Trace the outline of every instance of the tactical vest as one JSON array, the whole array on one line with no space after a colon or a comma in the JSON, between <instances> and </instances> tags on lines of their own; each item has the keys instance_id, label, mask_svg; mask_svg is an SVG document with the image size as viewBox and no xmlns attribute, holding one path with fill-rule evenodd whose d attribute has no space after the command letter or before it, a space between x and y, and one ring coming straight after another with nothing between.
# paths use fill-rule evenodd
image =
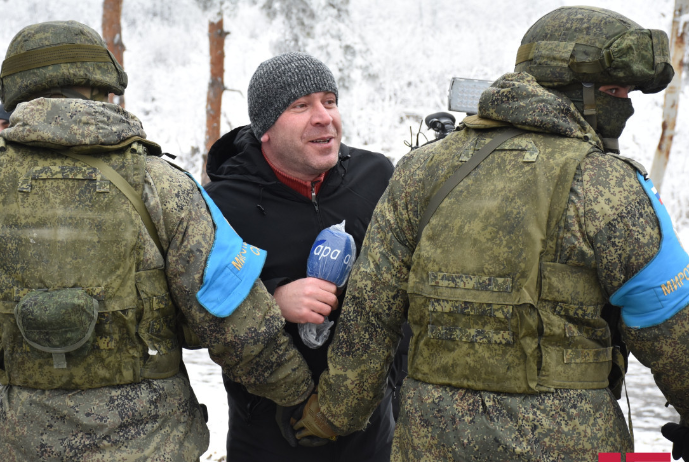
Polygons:
<instances>
[{"instance_id":1,"label":"tactical vest","mask_svg":"<svg viewBox=\"0 0 690 462\"><path fill-rule=\"evenodd\" d=\"M593 147L590 143L554 135L527 132L502 144L452 191L440 205L421 235L414 254L407 288L410 302L408 320L414 333L409 352L409 376L421 381L470 389L512 393L535 393L559 388L580 389L606 388L611 367L612 353L609 328L600 315L606 300L598 282L596 268L578 267L557 263L559 223L564 219L570 188L577 166ZM432 146L426 170L441 172L427 187L428 200L449 176L502 129L489 130L461 130Z\"/></svg>"},{"instance_id":2,"label":"tactical vest","mask_svg":"<svg viewBox=\"0 0 690 462\"><path fill-rule=\"evenodd\" d=\"M138 382L148 378L154 379L170 377L178 372L182 353L176 334L176 310L170 295L164 270L164 261L135 208L125 195L97 169L52 150L5 142L0 138L0 239L3 251L0 256L0 383L42 389L84 389ZM134 143L130 140L117 146L87 147L78 152L99 158L121 175L141 197L144 190L146 151L143 139Z\"/></svg>"}]
</instances>

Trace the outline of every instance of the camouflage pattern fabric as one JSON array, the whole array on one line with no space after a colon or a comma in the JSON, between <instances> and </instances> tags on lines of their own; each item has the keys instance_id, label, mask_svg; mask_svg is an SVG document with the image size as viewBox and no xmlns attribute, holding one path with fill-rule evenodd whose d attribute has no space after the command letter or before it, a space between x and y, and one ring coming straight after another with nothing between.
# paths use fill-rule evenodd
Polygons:
<instances>
[{"instance_id":1,"label":"camouflage pattern fabric","mask_svg":"<svg viewBox=\"0 0 690 462\"><path fill-rule=\"evenodd\" d=\"M632 85L645 93L655 93L661 91L670 83L674 73L670 60L668 37L664 31L645 29L621 14L603 8L576 6L558 8L539 19L527 32L523 38L517 55L515 71L531 73L542 85L550 87L586 82L603 84Z\"/></svg>"},{"instance_id":2,"label":"camouflage pattern fabric","mask_svg":"<svg viewBox=\"0 0 690 462\"><path fill-rule=\"evenodd\" d=\"M91 336L98 314L98 302L81 289L64 289L56 291L32 291L17 304L15 311L15 319L25 339L39 349L58 352L71 351L81 342L86 342Z\"/></svg>"},{"instance_id":3,"label":"camouflage pattern fabric","mask_svg":"<svg viewBox=\"0 0 690 462\"><path fill-rule=\"evenodd\" d=\"M12 110L20 102L30 100L39 93L49 89L70 86L86 86L102 89L106 93L123 94L128 82L127 75L119 63L107 49L105 42L94 29L75 21L54 21L30 25L18 32L9 44L3 63L2 74L0 81L0 96L7 110ZM20 59L24 53L70 44L91 46L102 50L101 55L111 59L100 62L95 60L74 62L63 62L41 65L56 57L57 53L52 50L41 57L30 60L32 65L40 65L35 68L9 74L7 62L12 58Z\"/></svg>"},{"instance_id":4,"label":"camouflage pattern fabric","mask_svg":"<svg viewBox=\"0 0 690 462\"><path fill-rule=\"evenodd\" d=\"M27 103L19 105L15 112L17 116L11 128L6 129L7 133L2 136L7 140L27 145L58 149L77 146L116 145L134 137L146 138L146 134L138 118L117 105L87 100L43 98L39 98ZM70 130L65 130L65 125L77 117L81 118L78 123L70 124Z\"/></svg>"},{"instance_id":5,"label":"camouflage pattern fabric","mask_svg":"<svg viewBox=\"0 0 690 462\"><path fill-rule=\"evenodd\" d=\"M196 295L202 284L206 260L211 250L214 225L205 203L196 185L188 176L157 157L148 156L146 160L146 176L142 197L167 252L164 260L143 225L139 223L140 243L136 250L137 272L163 267L180 320L184 318L225 374L246 386L252 393L267 397L282 405L294 405L306 399L313 388L311 376L305 362L283 330L284 320L277 305L260 281L256 282L249 295L231 317L215 318L197 302ZM0 453L19 460L130 460L196 460L208 447L207 431L200 417L197 403L187 381L178 375L170 379L146 380L135 384L86 390L35 390L14 386L1 387L0 396ZM36 140L31 127L37 128L58 124L41 136L41 141L53 146L63 146L70 143L70 133L78 133L73 148L107 151L132 133L142 134L138 120L111 104L63 99L26 102L14 113L20 130L0 132L0 144L30 143ZM126 122L121 128L102 126L108 120L121 120L121 115ZM96 128L82 130L78 125L95 121L101 123ZM28 448L38 451L45 449L45 455L25 455ZM81 117L79 111L74 112L79 105L86 108L89 117ZM61 112L75 117L47 118ZM95 138L111 145L89 145ZM4 162L0 151L0 165Z\"/></svg>"},{"instance_id":6,"label":"camouflage pattern fabric","mask_svg":"<svg viewBox=\"0 0 690 462\"><path fill-rule=\"evenodd\" d=\"M162 462L185 461L197 461L209 443L209 434L196 398L186 378L179 374L171 378L159 380L147 380L141 383L89 390L54 390L48 391L19 387L0 387L0 449L3 462L50 461L88 461L111 462L158 461Z\"/></svg>"},{"instance_id":7,"label":"camouflage pattern fabric","mask_svg":"<svg viewBox=\"0 0 690 462\"><path fill-rule=\"evenodd\" d=\"M196 294L201 286L206 259L211 249L213 225L204 201L196 186L187 176L158 158L150 157L148 161L148 177L144 192L144 200L158 231L162 244L167 250L166 273L174 301L199 339L202 347L208 348L211 359L222 367L224 373L234 380L245 385L251 393L266 397L285 407L305 401L313 385L308 367L283 328L285 321L274 299L258 279L244 302L227 318L216 318L197 303ZM154 246L146 250L145 259L157 256Z\"/></svg>"},{"instance_id":8,"label":"camouflage pattern fabric","mask_svg":"<svg viewBox=\"0 0 690 462\"><path fill-rule=\"evenodd\" d=\"M339 325L329 352L329 370L322 375L319 385L320 408L338 434L345 434L364 427L372 409L381 399L386 372L394 353L408 309L407 280L416 245L417 227L433 189L444 178L437 178L444 169L443 157L435 160L434 168L428 168L437 153L444 153L446 166L455 163L464 146L454 144L455 135L412 152L401 159L388 188L375 210L360 256L353 270ZM596 460L596 451L625 452L632 449L622 414L606 390L563 390L535 395L483 394L457 388L415 383L408 379L405 386L402 416L397 425L393 451L394 460L465 460L446 451L458 450L462 454L477 454L490 433L515 428L498 446L507 456L497 453L495 460ZM509 88L498 100L490 99L480 102L480 113L535 131L550 131L552 127L591 144L594 151L580 163L570 187L566 209L558 223L557 263L596 269L602 290L607 298L643 267L656 254L660 240L658 223L650 202L635 177L635 170L616 156L599 151L601 142L587 125L579 125L577 110L558 94L541 89L529 76L508 74L493 86L502 90ZM627 332L628 346L645 365L652 368L659 386L687 423L687 377L688 337L687 309L659 326ZM572 113L555 120L541 120L528 95L543 97L541 117L550 117L549 108L565 108ZM476 407L471 413L485 425L462 425L469 405L457 400L471 395ZM593 409L575 418L559 418L563 408L566 416L573 410ZM456 444L441 435L459 425ZM489 397L502 404L495 408L486 404ZM547 453L560 455L548 459Z\"/></svg>"},{"instance_id":9,"label":"camouflage pattern fabric","mask_svg":"<svg viewBox=\"0 0 690 462\"><path fill-rule=\"evenodd\" d=\"M689 423L688 417L688 384L689 378L688 331L689 313L687 307L666 322L659 325L643 329L635 329L627 327L621 320L622 335L624 340L630 347L633 354L644 364L651 368L655 381L669 403L671 403L681 417L681 423L687 428Z\"/></svg>"},{"instance_id":10,"label":"camouflage pattern fabric","mask_svg":"<svg viewBox=\"0 0 690 462\"><path fill-rule=\"evenodd\" d=\"M555 392L535 395L506 394L455 388L425 383L408 378L403 385L401 410L393 446L391 461L429 462L446 461L510 462L597 461L597 452L632 452L632 443L621 411L609 390L572 390L560 389Z\"/></svg>"},{"instance_id":11,"label":"camouflage pattern fabric","mask_svg":"<svg viewBox=\"0 0 690 462\"><path fill-rule=\"evenodd\" d=\"M496 81L485 91L480 96L478 115L483 118L506 122L526 130L552 133L571 138L579 138L585 140L598 140L597 135L571 101L563 97L560 93L540 86L534 77L526 73L507 73Z\"/></svg>"}]
</instances>

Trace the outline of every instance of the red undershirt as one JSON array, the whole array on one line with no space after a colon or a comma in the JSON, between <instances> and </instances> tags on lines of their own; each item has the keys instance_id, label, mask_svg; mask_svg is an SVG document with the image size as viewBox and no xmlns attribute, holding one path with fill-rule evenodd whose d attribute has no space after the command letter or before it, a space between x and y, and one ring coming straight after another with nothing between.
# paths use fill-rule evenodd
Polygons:
<instances>
[{"instance_id":1,"label":"red undershirt","mask_svg":"<svg viewBox=\"0 0 690 462\"><path fill-rule=\"evenodd\" d=\"M275 174L279 181L310 200L312 199L312 184L314 184L314 191L317 195L323 183L326 172L324 172L311 181L305 181L294 177L280 170L272 164L265 154L262 146L261 150L264 158Z\"/></svg>"}]
</instances>

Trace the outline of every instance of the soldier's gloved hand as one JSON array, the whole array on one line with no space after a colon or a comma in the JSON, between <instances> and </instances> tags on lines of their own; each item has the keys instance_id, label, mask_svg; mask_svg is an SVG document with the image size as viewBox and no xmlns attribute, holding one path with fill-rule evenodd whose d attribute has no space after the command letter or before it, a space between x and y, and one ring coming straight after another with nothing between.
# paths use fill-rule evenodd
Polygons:
<instances>
[{"instance_id":1,"label":"soldier's gloved hand","mask_svg":"<svg viewBox=\"0 0 690 462\"><path fill-rule=\"evenodd\" d=\"M284 406L277 405L275 418L282 435L289 444L293 447L297 447L298 443L295 432L292 427L301 416L307 401L305 401L296 405L284 407Z\"/></svg>"},{"instance_id":2,"label":"soldier's gloved hand","mask_svg":"<svg viewBox=\"0 0 690 462\"><path fill-rule=\"evenodd\" d=\"M667 423L661 428L662 435L673 443L672 455L674 460L678 460L682 457L684 462L688 462L689 446L689 427L674 423Z\"/></svg>"},{"instance_id":3,"label":"soldier's gloved hand","mask_svg":"<svg viewBox=\"0 0 690 462\"><path fill-rule=\"evenodd\" d=\"M317 394L312 394L308 400L303 412L302 417L293 427L297 432L296 436L301 446L312 447L321 446L337 440L337 436L328 424L325 416L321 413Z\"/></svg>"}]
</instances>

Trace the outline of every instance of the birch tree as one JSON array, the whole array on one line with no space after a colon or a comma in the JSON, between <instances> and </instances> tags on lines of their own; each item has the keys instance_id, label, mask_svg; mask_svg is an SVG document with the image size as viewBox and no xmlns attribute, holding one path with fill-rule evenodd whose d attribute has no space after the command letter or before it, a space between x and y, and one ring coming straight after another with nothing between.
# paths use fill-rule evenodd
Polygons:
<instances>
[{"instance_id":1,"label":"birch tree","mask_svg":"<svg viewBox=\"0 0 690 462\"><path fill-rule=\"evenodd\" d=\"M671 60L675 73L674 77L665 92L663 109L662 132L652 165L650 176L657 190L661 191L664 176L674 138L683 71L684 67L684 61L687 51L688 21L688 0L675 0L673 20L670 39L671 51Z\"/></svg>"}]
</instances>

